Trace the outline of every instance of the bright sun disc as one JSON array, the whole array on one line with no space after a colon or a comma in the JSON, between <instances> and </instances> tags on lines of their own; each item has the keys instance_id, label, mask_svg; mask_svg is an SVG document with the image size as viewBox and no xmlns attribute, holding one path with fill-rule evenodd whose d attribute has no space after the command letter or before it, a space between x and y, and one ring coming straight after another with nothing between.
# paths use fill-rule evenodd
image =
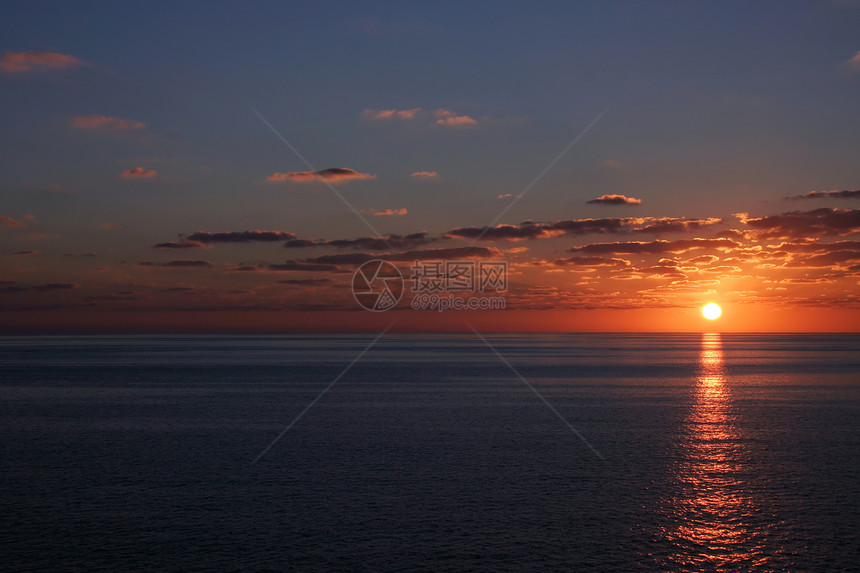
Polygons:
<instances>
[{"instance_id":1,"label":"bright sun disc","mask_svg":"<svg viewBox=\"0 0 860 573\"><path fill-rule=\"evenodd\" d=\"M713 320L717 318L721 315L721 308L717 304L713 303L709 303L703 307L701 311L704 317L710 320Z\"/></svg>"}]
</instances>

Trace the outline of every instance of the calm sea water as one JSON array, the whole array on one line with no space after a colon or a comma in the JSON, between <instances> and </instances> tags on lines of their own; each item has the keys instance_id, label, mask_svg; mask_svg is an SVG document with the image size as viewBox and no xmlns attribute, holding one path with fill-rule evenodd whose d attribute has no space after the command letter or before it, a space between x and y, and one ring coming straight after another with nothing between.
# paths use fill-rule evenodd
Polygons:
<instances>
[{"instance_id":1,"label":"calm sea water","mask_svg":"<svg viewBox=\"0 0 860 573\"><path fill-rule=\"evenodd\" d=\"M314 404L315 398L371 343L372 336L240 336L0 337L0 569L11 571L247 570L346 571L652 571L815 571L856 570L860 561L860 337L839 335L498 335L486 337L524 381L475 336L386 334ZM305 415L254 464L250 463L311 403Z\"/></svg>"}]
</instances>

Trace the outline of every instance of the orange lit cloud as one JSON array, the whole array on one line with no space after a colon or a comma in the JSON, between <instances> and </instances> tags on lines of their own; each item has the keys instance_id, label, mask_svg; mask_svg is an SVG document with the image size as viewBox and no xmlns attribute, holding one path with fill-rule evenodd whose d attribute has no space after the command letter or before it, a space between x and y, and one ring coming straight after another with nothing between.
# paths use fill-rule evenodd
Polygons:
<instances>
[{"instance_id":1,"label":"orange lit cloud","mask_svg":"<svg viewBox=\"0 0 860 573\"><path fill-rule=\"evenodd\" d=\"M591 200L587 201L587 203L592 204L619 205L623 205L627 204L632 205L638 205L642 203L642 200L640 199L619 194L606 194Z\"/></svg>"},{"instance_id":2,"label":"orange lit cloud","mask_svg":"<svg viewBox=\"0 0 860 573\"><path fill-rule=\"evenodd\" d=\"M3 226L17 228L26 227L26 223L6 216L0 216L0 226Z\"/></svg>"},{"instance_id":3,"label":"orange lit cloud","mask_svg":"<svg viewBox=\"0 0 860 573\"><path fill-rule=\"evenodd\" d=\"M477 121L472 117L465 115L458 115L453 111L442 108L435 110L434 114L437 118L435 124L453 127L467 127L477 125Z\"/></svg>"},{"instance_id":4,"label":"orange lit cloud","mask_svg":"<svg viewBox=\"0 0 860 573\"><path fill-rule=\"evenodd\" d=\"M370 214L374 216L399 216L406 215L408 212L406 208L399 208L395 209L382 209L384 210L366 209L362 210L362 213Z\"/></svg>"},{"instance_id":5,"label":"orange lit cloud","mask_svg":"<svg viewBox=\"0 0 860 573\"><path fill-rule=\"evenodd\" d=\"M410 177L422 178L426 179L429 178L433 178L438 177L438 173L435 171L418 171L411 173Z\"/></svg>"},{"instance_id":6,"label":"orange lit cloud","mask_svg":"<svg viewBox=\"0 0 860 573\"><path fill-rule=\"evenodd\" d=\"M84 62L73 56L51 52L45 52L29 51L27 52L6 52L0 55L0 71L11 74L32 72L41 70L69 68L80 66Z\"/></svg>"},{"instance_id":7,"label":"orange lit cloud","mask_svg":"<svg viewBox=\"0 0 860 573\"><path fill-rule=\"evenodd\" d=\"M405 110L389 109L378 110L370 109L365 109L362 113L362 117L375 121L398 120L416 120L420 119L422 123L431 121L438 125L442 125L452 127L471 127L477 125L478 121L468 115L459 115L453 111L443 108L439 108L434 111L425 110L419 107Z\"/></svg>"},{"instance_id":8,"label":"orange lit cloud","mask_svg":"<svg viewBox=\"0 0 860 573\"><path fill-rule=\"evenodd\" d=\"M104 230L119 230L124 229L124 226L120 224L113 222L108 222L100 225L100 228Z\"/></svg>"},{"instance_id":9,"label":"orange lit cloud","mask_svg":"<svg viewBox=\"0 0 860 573\"><path fill-rule=\"evenodd\" d=\"M414 119L421 110L421 107L405 110L399 110L393 109L379 110L365 109L362 113L363 117L373 120L387 120L394 119L409 120Z\"/></svg>"},{"instance_id":10,"label":"orange lit cloud","mask_svg":"<svg viewBox=\"0 0 860 573\"><path fill-rule=\"evenodd\" d=\"M73 118L70 122L70 126L77 129L94 130L136 130L145 128L146 124L134 120L117 118L101 115L89 115L87 116L78 116Z\"/></svg>"},{"instance_id":11,"label":"orange lit cloud","mask_svg":"<svg viewBox=\"0 0 860 573\"><path fill-rule=\"evenodd\" d=\"M337 183L352 180L358 180L375 179L376 175L365 173L361 173L349 168L331 168L318 171L310 171L292 172L284 173L276 172L266 178L272 182L291 181L303 183L310 182L320 182L324 181L332 183Z\"/></svg>"},{"instance_id":12,"label":"orange lit cloud","mask_svg":"<svg viewBox=\"0 0 860 573\"><path fill-rule=\"evenodd\" d=\"M119 175L124 178L152 178L156 176L157 172L153 170L146 170L142 167L137 167L123 172Z\"/></svg>"}]
</instances>

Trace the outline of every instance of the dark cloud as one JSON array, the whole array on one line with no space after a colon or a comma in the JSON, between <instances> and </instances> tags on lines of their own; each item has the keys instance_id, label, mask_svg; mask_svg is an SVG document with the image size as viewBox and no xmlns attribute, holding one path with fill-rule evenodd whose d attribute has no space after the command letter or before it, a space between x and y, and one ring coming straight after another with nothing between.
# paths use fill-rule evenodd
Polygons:
<instances>
[{"instance_id":1,"label":"dark cloud","mask_svg":"<svg viewBox=\"0 0 860 573\"><path fill-rule=\"evenodd\" d=\"M268 269L272 271L304 271L327 272L339 270L337 266L332 264L321 264L306 262L292 260L282 264L272 264L268 265Z\"/></svg>"},{"instance_id":2,"label":"dark cloud","mask_svg":"<svg viewBox=\"0 0 860 573\"><path fill-rule=\"evenodd\" d=\"M790 267L829 267L845 265L846 263L860 261L860 250L834 250L829 252L794 258L783 266Z\"/></svg>"},{"instance_id":3,"label":"dark cloud","mask_svg":"<svg viewBox=\"0 0 860 573\"><path fill-rule=\"evenodd\" d=\"M735 214L741 222L755 230L760 238L793 238L849 235L860 231L860 209L848 209L821 208L809 211L794 211L775 215L753 218L746 213Z\"/></svg>"},{"instance_id":4,"label":"dark cloud","mask_svg":"<svg viewBox=\"0 0 860 573\"><path fill-rule=\"evenodd\" d=\"M314 244L314 246L330 246L338 248L349 248L370 250L372 251L394 249L404 249L419 246L437 241L438 239L429 236L427 232L423 231L403 236L394 234L383 237L365 237L354 239L345 239L324 241Z\"/></svg>"},{"instance_id":5,"label":"dark cloud","mask_svg":"<svg viewBox=\"0 0 860 573\"><path fill-rule=\"evenodd\" d=\"M318 171L312 171L290 172L286 173L276 172L266 178L267 180L275 182L287 181L302 182L317 182L324 181L332 183L337 183L350 180L358 180L375 179L377 176L367 173L362 173L349 168L329 168Z\"/></svg>"},{"instance_id":6,"label":"dark cloud","mask_svg":"<svg viewBox=\"0 0 860 573\"><path fill-rule=\"evenodd\" d=\"M818 199L837 198L841 199L860 198L860 190L835 190L833 191L812 191L806 194L788 197L784 199L791 200Z\"/></svg>"},{"instance_id":7,"label":"dark cloud","mask_svg":"<svg viewBox=\"0 0 860 573\"><path fill-rule=\"evenodd\" d=\"M468 238L489 241L512 241L551 237L564 235L607 234L624 234L632 232L651 233L680 232L697 229L722 222L719 218L699 219L677 218L627 217L625 218L576 219L551 222L538 222L526 221L518 225L499 225L495 227L464 227L450 230L444 235L450 238Z\"/></svg>"},{"instance_id":8,"label":"dark cloud","mask_svg":"<svg viewBox=\"0 0 860 573\"><path fill-rule=\"evenodd\" d=\"M322 246L322 242L303 239L292 239L285 242L283 246L287 248L302 248L318 246Z\"/></svg>"},{"instance_id":9,"label":"dark cloud","mask_svg":"<svg viewBox=\"0 0 860 573\"><path fill-rule=\"evenodd\" d=\"M166 250L183 249L188 249L211 248L210 246L198 241L184 239L177 242L167 242L154 245L153 248Z\"/></svg>"},{"instance_id":10,"label":"dark cloud","mask_svg":"<svg viewBox=\"0 0 860 573\"><path fill-rule=\"evenodd\" d=\"M39 285L26 286L14 284L14 281L4 281L8 286L0 286L0 292L8 293L29 292L40 292L66 290L72 290L80 287L75 283L50 283Z\"/></svg>"},{"instance_id":11,"label":"dark cloud","mask_svg":"<svg viewBox=\"0 0 860 573\"><path fill-rule=\"evenodd\" d=\"M572 252L580 252L592 254L648 254L671 253L681 253L696 249L728 249L739 246L736 242L723 238L713 239L696 238L673 241L658 240L649 242L642 242L636 241L628 242L594 243L569 249Z\"/></svg>"},{"instance_id":12,"label":"dark cloud","mask_svg":"<svg viewBox=\"0 0 860 573\"><path fill-rule=\"evenodd\" d=\"M330 279L324 278L308 278L304 279L292 279L280 280L276 282L279 284L283 284L301 286L312 286L328 284L334 282Z\"/></svg>"},{"instance_id":13,"label":"dark cloud","mask_svg":"<svg viewBox=\"0 0 860 573\"><path fill-rule=\"evenodd\" d=\"M444 248L404 251L406 252L377 254L373 253L351 253L324 255L312 258L303 259L298 263L324 264L329 265L359 265L370 260L379 259L397 262L420 260L453 260L479 257L494 258L499 255L499 250L483 247L456 247L452 248Z\"/></svg>"},{"instance_id":14,"label":"dark cloud","mask_svg":"<svg viewBox=\"0 0 860 573\"><path fill-rule=\"evenodd\" d=\"M346 253L344 254L338 254L324 255L316 257L304 259L300 262L316 264L333 265L339 265L343 264L350 265L358 265L370 260L378 258L387 258L375 254L365 253Z\"/></svg>"},{"instance_id":15,"label":"dark cloud","mask_svg":"<svg viewBox=\"0 0 860 573\"><path fill-rule=\"evenodd\" d=\"M377 251L415 247L434 242L440 239L430 237L426 231L403 236L395 234L379 237L362 237L354 239L320 240L315 241L303 239L292 239L285 242L283 246L287 248L330 247L341 249L352 248L352 249Z\"/></svg>"},{"instance_id":16,"label":"dark cloud","mask_svg":"<svg viewBox=\"0 0 860 573\"><path fill-rule=\"evenodd\" d=\"M210 268L214 266L211 262L203 260L176 260L168 262L160 263L146 261L138 263L141 266L167 268Z\"/></svg>"},{"instance_id":17,"label":"dark cloud","mask_svg":"<svg viewBox=\"0 0 860 573\"><path fill-rule=\"evenodd\" d=\"M510 241L539 238L550 235L542 225L527 223L519 225L499 225L495 227L467 227L457 228L447 232L445 235L450 238L464 238L479 239L485 241L498 241L496 240Z\"/></svg>"},{"instance_id":18,"label":"dark cloud","mask_svg":"<svg viewBox=\"0 0 860 573\"><path fill-rule=\"evenodd\" d=\"M183 241L192 241L202 243L238 243L261 242L272 242L295 239L296 235L290 232L278 231L250 230L248 231L237 231L217 232L213 233L204 231L198 231L182 238Z\"/></svg>"}]
</instances>

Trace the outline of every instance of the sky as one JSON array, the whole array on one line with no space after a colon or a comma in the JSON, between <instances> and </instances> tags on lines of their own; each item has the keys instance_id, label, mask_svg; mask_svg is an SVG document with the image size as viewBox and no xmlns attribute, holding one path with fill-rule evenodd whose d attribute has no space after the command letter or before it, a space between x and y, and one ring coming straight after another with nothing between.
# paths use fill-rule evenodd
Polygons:
<instances>
[{"instance_id":1,"label":"sky","mask_svg":"<svg viewBox=\"0 0 860 573\"><path fill-rule=\"evenodd\" d=\"M0 333L374 331L387 327L408 331L487 331L857 331L860 318L860 2L825 0L804 2L349 2L15 3L4 8L0 38ZM504 310L417 310L410 308L420 291L416 268L436 261L507 264ZM375 259L390 261L404 277L401 302L383 313L365 310L353 294L358 266ZM721 305L724 314L711 323L699 311L708 301ZM487 292L448 293L465 299L487 297Z\"/></svg>"}]
</instances>

